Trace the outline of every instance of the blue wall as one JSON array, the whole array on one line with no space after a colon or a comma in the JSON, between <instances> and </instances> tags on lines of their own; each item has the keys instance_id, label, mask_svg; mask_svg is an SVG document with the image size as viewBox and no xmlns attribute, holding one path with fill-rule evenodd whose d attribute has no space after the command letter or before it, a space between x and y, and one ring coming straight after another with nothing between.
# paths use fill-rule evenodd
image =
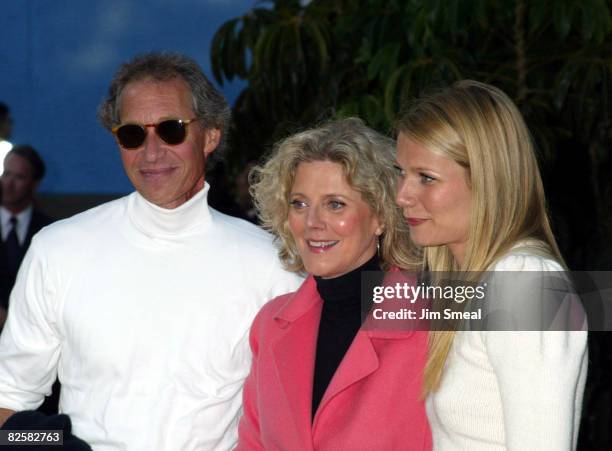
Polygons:
<instances>
[{"instance_id":1,"label":"blue wall","mask_svg":"<svg viewBox=\"0 0 612 451\"><path fill-rule=\"evenodd\" d=\"M0 49L0 100L9 105L15 123L12 142L31 144L40 151L48 166L48 173L40 188L40 193L117 194L131 191L131 186L124 174L114 140L97 122L96 113L99 103L105 96L108 84L119 64L139 53L154 50L168 50L182 52L196 59L211 79L209 51L213 34L223 22L246 12L255 2L244 0L86 0L20 0L3 2L0 11L0 33L3 44ZM234 83L224 85L221 89L232 102L242 87Z\"/></svg>"}]
</instances>

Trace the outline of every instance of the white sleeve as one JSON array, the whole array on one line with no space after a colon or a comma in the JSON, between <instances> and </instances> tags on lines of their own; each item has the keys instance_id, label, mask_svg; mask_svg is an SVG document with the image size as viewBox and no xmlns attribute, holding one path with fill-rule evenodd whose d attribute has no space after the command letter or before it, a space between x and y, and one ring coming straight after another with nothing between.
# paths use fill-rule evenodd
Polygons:
<instances>
[{"instance_id":1,"label":"white sleeve","mask_svg":"<svg viewBox=\"0 0 612 451\"><path fill-rule=\"evenodd\" d=\"M498 383L502 406L507 450L512 451L531 449L557 451L572 450L576 448L582 401L587 369L587 331L491 331L483 333L486 350ZM560 271L560 267L554 262L539 257L527 255L512 255L503 260L503 264L496 266L496 270Z\"/></svg>"},{"instance_id":2,"label":"white sleeve","mask_svg":"<svg viewBox=\"0 0 612 451\"><path fill-rule=\"evenodd\" d=\"M38 237L34 237L31 245L23 261L13 290L11 294L8 318L0 339L0 407L17 411L35 409L42 403L45 395L50 393L55 378L60 349L60 341L57 326L57 310L54 302L55 294L54 283L56 279L49 267Z\"/></svg>"},{"instance_id":3,"label":"white sleeve","mask_svg":"<svg viewBox=\"0 0 612 451\"><path fill-rule=\"evenodd\" d=\"M304 281L304 277L298 274L288 271L282 267L282 265L278 257L275 254L271 259L269 272L267 278L267 291L264 297L266 302L279 296L291 292L296 291Z\"/></svg>"}]
</instances>

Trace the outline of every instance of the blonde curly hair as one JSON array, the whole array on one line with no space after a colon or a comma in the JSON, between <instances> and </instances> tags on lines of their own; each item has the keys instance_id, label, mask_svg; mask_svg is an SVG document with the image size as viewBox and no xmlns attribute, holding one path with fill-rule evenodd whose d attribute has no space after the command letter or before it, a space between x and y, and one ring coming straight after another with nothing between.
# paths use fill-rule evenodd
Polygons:
<instances>
[{"instance_id":1,"label":"blonde curly hair","mask_svg":"<svg viewBox=\"0 0 612 451\"><path fill-rule=\"evenodd\" d=\"M348 118L330 122L313 129L307 130L288 137L275 145L265 164L254 167L250 174L251 192L263 227L274 234L281 243L279 257L287 269L296 272L304 272L304 266L288 224L289 198L299 163L318 161L330 161L342 165L348 184L360 193L363 199L377 216L384 227L380 240L380 258L383 269L395 266L407 269L416 269L417 255L414 247L411 243L401 210L395 203L396 188L398 175L394 166L395 156L395 142L369 128L359 118Z\"/></svg>"}]
</instances>

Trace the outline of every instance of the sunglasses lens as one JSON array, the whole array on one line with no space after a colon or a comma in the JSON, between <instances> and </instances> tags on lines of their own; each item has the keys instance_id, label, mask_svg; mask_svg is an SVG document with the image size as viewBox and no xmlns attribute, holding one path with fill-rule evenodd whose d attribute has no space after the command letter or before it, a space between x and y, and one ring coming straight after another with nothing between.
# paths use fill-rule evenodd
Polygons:
<instances>
[{"instance_id":1,"label":"sunglasses lens","mask_svg":"<svg viewBox=\"0 0 612 451\"><path fill-rule=\"evenodd\" d=\"M174 145L182 143L186 137L186 125L182 121L178 120L167 120L158 124L157 128L157 132L160 138L164 140L168 144Z\"/></svg>"},{"instance_id":2,"label":"sunglasses lens","mask_svg":"<svg viewBox=\"0 0 612 451\"><path fill-rule=\"evenodd\" d=\"M134 124L127 124L117 128L116 135L121 146L125 148L131 149L140 147L143 143L145 139L146 135L146 130L142 127L138 125Z\"/></svg>"}]
</instances>

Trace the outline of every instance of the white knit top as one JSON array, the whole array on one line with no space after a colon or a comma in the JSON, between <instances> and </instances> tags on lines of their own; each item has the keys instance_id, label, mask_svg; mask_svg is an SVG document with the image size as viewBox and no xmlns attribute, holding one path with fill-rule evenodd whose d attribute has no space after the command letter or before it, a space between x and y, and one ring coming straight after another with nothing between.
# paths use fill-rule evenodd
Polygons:
<instances>
[{"instance_id":1,"label":"white knit top","mask_svg":"<svg viewBox=\"0 0 612 451\"><path fill-rule=\"evenodd\" d=\"M587 333L583 331L488 331L462 331L457 333L448 357L439 390L427 399L427 410L433 436L434 451L495 451L500 450L523 451L562 451L576 448L582 400L587 371ZM516 249L494 265L496 271L563 271L557 262Z\"/></svg>"},{"instance_id":2,"label":"white knit top","mask_svg":"<svg viewBox=\"0 0 612 451\"><path fill-rule=\"evenodd\" d=\"M57 371L62 385L60 410L71 417L74 434L88 442L95 451L229 450L236 443L242 384L251 366L247 335L254 315L267 300L296 288L302 280L282 270L269 235L249 223L219 213L208 207L206 200L207 187L187 202L174 210L159 208L135 193L46 228L34 238L12 294L8 320L0 341L0 407L20 410L36 408L50 390Z\"/></svg>"}]
</instances>

